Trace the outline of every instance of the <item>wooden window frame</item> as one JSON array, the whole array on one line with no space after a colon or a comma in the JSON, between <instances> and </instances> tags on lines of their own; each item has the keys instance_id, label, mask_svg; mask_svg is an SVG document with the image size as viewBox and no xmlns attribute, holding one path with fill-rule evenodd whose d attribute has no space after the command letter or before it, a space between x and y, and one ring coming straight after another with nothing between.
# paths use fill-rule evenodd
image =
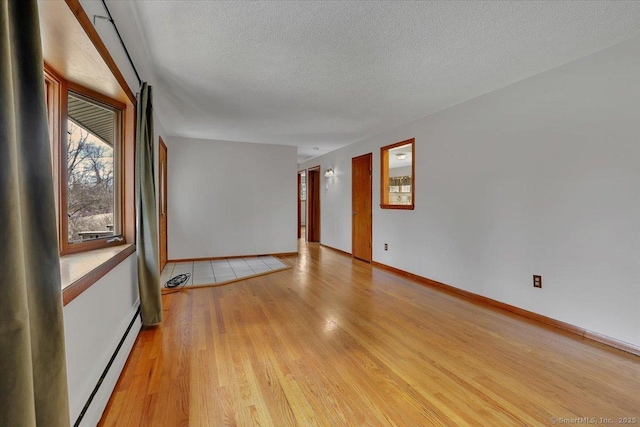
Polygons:
<instances>
[{"instance_id":1,"label":"wooden window frame","mask_svg":"<svg viewBox=\"0 0 640 427\"><path fill-rule=\"evenodd\" d=\"M415 137L407 140L402 141L382 147L381 146L380 153L381 157L380 164L381 165L380 170L380 189L381 193L380 198L380 209L414 210L415 206ZM410 144L411 144L411 153L412 157L411 172L411 205L405 205L389 204L389 151L394 148Z\"/></svg>"},{"instance_id":2,"label":"wooden window frame","mask_svg":"<svg viewBox=\"0 0 640 427\"><path fill-rule=\"evenodd\" d=\"M66 255L133 243L135 242L134 186L134 158L135 106L131 102L126 104L85 87L66 80L45 62L44 67L47 92L47 103L52 154L58 224L59 251L61 255ZM116 185L115 206L120 226L120 240L109 241L112 237L83 242L69 243L68 238L67 193L67 141L68 99L69 93L75 93L95 102L109 106L118 113L120 123L114 148L116 155L114 162Z\"/></svg>"}]
</instances>

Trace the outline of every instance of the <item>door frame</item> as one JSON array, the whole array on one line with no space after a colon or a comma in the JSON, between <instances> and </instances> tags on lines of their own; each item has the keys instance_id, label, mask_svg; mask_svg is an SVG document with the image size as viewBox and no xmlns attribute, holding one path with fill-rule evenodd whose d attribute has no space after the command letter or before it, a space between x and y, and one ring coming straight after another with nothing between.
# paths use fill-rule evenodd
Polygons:
<instances>
[{"instance_id":1,"label":"door frame","mask_svg":"<svg viewBox=\"0 0 640 427\"><path fill-rule=\"evenodd\" d=\"M352 158L352 213L353 211L354 192L355 170L354 164L357 160L368 157L369 159L369 200L370 204L369 219L369 232L368 234L370 243L369 248L369 259L367 260L362 259L355 256L355 243L356 239L355 222L355 215L352 215L352 249L351 247L352 258L358 259L367 262L373 262L372 253L373 235L372 237L373 221L372 215L373 209L373 153L368 153L358 156Z\"/></svg>"},{"instance_id":2,"label":"door frame","mask_svg":"<svg viewBox=\"0 0 640 427\"><path fill-rule=\"evenodd\" d=\"M314 224L314 232L313 237L317 236L317 240L313 240L312 242L320 242L321 223L321 199L320 195L321 189L320 165L318 165L306 169L307 197L307 203L306 207L307 213L307 217L305 229L307 238L305 240L310 241L310 236L312 211L317 211L317 230ZM310 190L310 179L311 173L317 174L318 189L317 194L317 201L311 198L312 193ZM317 203L317 210L315 207Z\"/></svg>"},{"instance_id":3,"label":"door frame","mask_svg":"<svg viewBox=\"0 0 640 427\"><path fill-rule=\"evenodd\" d=\"M168 258L168 222L166 217L168 204L167 200L168 174L168 149L161 136L159 137L158 154L158 173L159 183L164 183L164 187L159 185L158 209L159 243L158 248L160 272L162 271ZM163 248L162 233L159 227L162 227L162 220L163 210L165 215L164 228L164 244L165 264L162 264L162 254ZM165 160L164 169L160 159L162 150L165 154L164 156Z\"/></svg>"}]
</instances>

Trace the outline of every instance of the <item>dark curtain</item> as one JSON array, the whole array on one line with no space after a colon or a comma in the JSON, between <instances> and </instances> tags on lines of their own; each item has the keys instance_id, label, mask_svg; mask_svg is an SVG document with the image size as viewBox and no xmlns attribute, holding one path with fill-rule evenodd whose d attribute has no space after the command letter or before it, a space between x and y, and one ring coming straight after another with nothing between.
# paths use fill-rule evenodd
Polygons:
<instances>
[{"instance_id":1,"label":"dark curtain","mask_svg":"<svg viewBox=\"0 0 640 427\"><path fill-rule=\"evenodd\" d=\"M161 293L159 276L158 241L158 233L154 165L154 140L152 94L152 88L143 82L137 100L136 167L137 232L138 284L139 288L142 324L146 326L162 323L162 314Z\"/></svg>"},{"instance_id":2,"label":"dark curtain","mask_svg":"<svg viewBox=\"0 0 640 427\"><path fill-rule=\"evenodd\" d=\"M0 270L2 274L0 302L0 426L69 426L69 416L59 263L53 182L45 100L43 65L37 5L36 0L0 0Z\"/></svg>"}]
</instances>

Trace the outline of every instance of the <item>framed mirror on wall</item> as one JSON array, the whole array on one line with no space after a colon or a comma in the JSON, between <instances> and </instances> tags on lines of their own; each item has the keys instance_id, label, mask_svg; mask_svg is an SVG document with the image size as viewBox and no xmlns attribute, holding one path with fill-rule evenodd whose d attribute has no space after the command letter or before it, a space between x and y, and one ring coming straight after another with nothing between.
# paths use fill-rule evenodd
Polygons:
<instances>
[{"instance_id":1,"label":"framed mirror on wall","mask_svg":"<svg viewBox=\"0 0 640 427\"><path fill-rule=\"evenodd\" d=\"M400 209L413 210L415 201L414 192L415 170L415 139L411 139L399 142L381 148L381 203L380 205L382 209Z\"/></svg>"}]
</instances>

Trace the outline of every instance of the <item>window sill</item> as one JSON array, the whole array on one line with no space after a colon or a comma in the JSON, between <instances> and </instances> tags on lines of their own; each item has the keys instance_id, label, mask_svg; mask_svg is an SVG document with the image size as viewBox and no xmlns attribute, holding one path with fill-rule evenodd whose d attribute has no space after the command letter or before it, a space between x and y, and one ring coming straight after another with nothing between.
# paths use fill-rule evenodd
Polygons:
<instances>
[{"instance_id":1,"label":"window sill","mask_svg":"<svg viewBox=\"0 0 640 427\"><path fill-rule=\"evenodd\" d=\"M60 260L63 305L66 305L85 291L101 278L132 254L136 249L134 244L125 244L117 246L74 254L62 256Z\"/></svg>"},{"instance_id":2,"label":"window sill","mask_svg":"<svg viewBox=\"0 0 640 427\"><path fill-rule=\"evenodd\" d=\"M382 209L389 209L408 210L414 210L414 205L397 205L381 204L380 207Z\"/></svg>"}]
</instances>

